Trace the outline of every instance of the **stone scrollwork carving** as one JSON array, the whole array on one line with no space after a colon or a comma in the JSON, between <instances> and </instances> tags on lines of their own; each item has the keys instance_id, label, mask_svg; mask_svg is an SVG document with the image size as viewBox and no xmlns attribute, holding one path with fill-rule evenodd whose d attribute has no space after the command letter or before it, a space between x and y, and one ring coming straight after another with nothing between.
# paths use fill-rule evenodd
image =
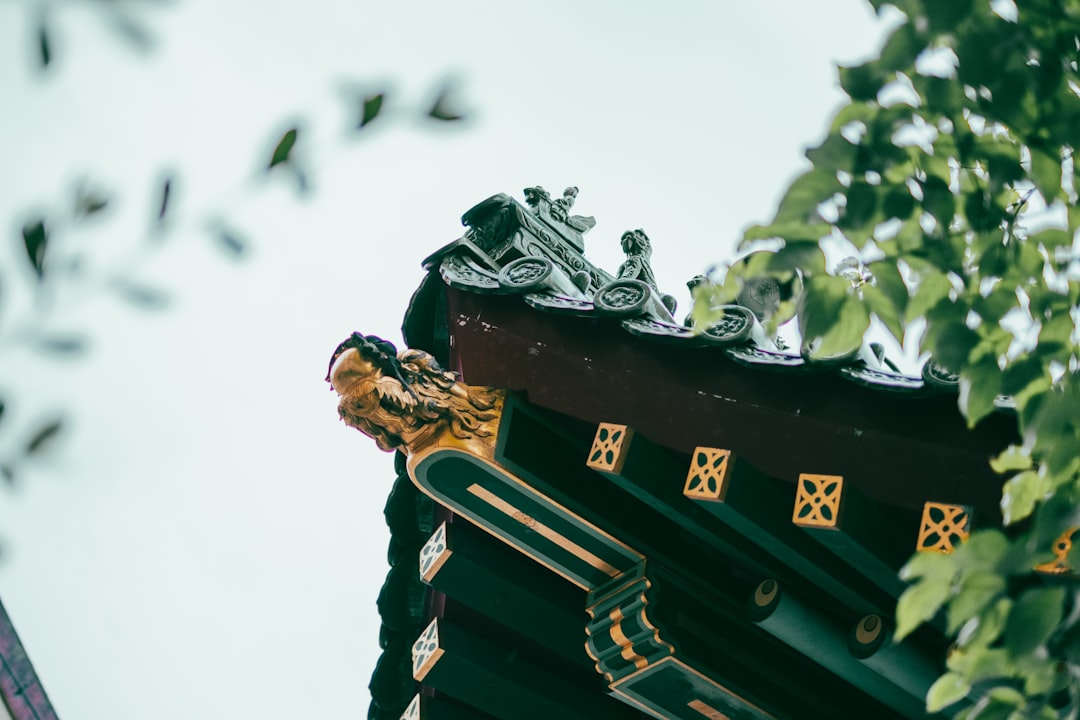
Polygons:
<instances>
[{"instance_id":1,"label":"stone scrollwork carving","mask_svg":"<svg viewBox=\"0 0 1080 720\"><path fill-rule=\"evenodd\" d=\"M444 445L468 449L483 457L491 456L506 391L461 383L454 373L443 370L431 355L419 350L408 349L398 352L393 344L377 337L354 333L333 352L327 379L340 396L338 414L345 423L374 439L378 447L385 451L399 450L409 455L430 447Z\"/></svg>"}]
</instances>

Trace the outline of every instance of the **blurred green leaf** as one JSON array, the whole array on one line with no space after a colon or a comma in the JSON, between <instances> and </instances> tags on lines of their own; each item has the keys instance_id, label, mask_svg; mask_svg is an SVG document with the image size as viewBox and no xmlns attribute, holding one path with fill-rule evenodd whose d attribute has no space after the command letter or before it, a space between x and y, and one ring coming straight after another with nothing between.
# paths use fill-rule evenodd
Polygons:
<instances>
[{"instance_id":1,"label":"blurred green leaf","mask_svg":"<svg viewBox=\"0 0 1080 720\"><path fill-rule=\"evenodd\" d=\"M357 126L358 128L363 128L377 118L382 108L385 98L385 93L380 93L382 92L365 97L362 103L361 116Z\"/></svg>"},{"instance_id":2,"label":"blurred green leaf","mask_svg":"<svg viewBox=\"0 0 1080 720\"><path fill-rule=\"evenodd\" d=\"M922 624L934 617L949 596L950 582L935 578L927 577L906 589L899 598L896 611L896 627L894 635L895 641L899 642Z\"/></svg>"},{"instance_id":3,"label":"blurred green leaf","mask_svg":"<svg viewBox=\"0 0 1080 720\"><path fill-rule=\"evenodd\" d=\"M87 343L85 338L80 336L44 336L35 338L34 342L36 347L51 353L63 355L75 355L80 354L86 349Z\"/></svg>"},{"instance_id":4,"label":"blurred green leaf","mask_svg":"<svg viewBox=\"0 0 1080 720\"><path fill-rule=\"evenodd\" d=\"M49 240L44 218L38 218L25 223L22 229L22 235L27 256L39 280L43 279L45 270L44 266L45 256Z\"/></svg>"},{"instance_id":5,"label":"blurred green leaf","mask_svg":"<svg viewBox=\"0 0 1080 720\"><path fill-rule=\"evenodd\" d=\"M1015 445L1011 445L990 461L991 468L998 474L1003 474L1012 471L1026 470L1032 467L1032 460L1029 453L1023 448Z\"/></svg>"},{"instance_id":6,"label":"blurred green leaf","mask_svg":"<svg viewBox=\"0 0 1080 720\"><path fill-rule=\"evenodd\" d=\"M170 176L166 176L162 183L159 198L157 217L158 222L164 222L169 210L172 190L172 186L173 178Z\"/></svg>"},{"instance_id":7,"label":"blurred green leaf","mask_svg":"<svg viewBox=\"0 0 1080 720\"><path fill-rule=\"evenodd\" d=\"M816 168L805 173L792 182L781 201L772 225L776 226L794 222L807 224L816 219L816 207L843 189L832 170Z\"/></svg>"},{"instance_id":8,"label":"blurred green leaf","mask_svg":"<svg viewBox=\"0 0 1080 720\"><path fill-rule=\"evenodd\" d=\"M1006 579L994 571L979 570L964 575L948 607L947 633L953 634L969 619L979 614L1006 589Z\"/></svg>"},{"instance_id":9,"label":"blurred green leaf","mask_svg":"<svg viewBox=\"0 0 1080 720\"><path fill-rule=\"evenodd\" d=\"M1044 150L1032 147L1030 151L1032 168L1031 177L1043 198L1049 203L1061 194L1061 181L1062 177L1060 156L1055 157L1052 149Z\"/></svg>"},{"instance_id":10,"label":"blurred green leaf","mask_svg":"<svg viewBox=\"0 0 1080 720\"><path fill-rule=\"evenodd\" d=\"M43 424L31 435L24 448L24 453L28 456L41 453L47 446L58 434L61 430L63 426L63 422L61 418L56 418Z\"/></svg>"},{"instance_id":11,"label":"blurred green leaf","mask_svg":"<svg viewBox=\"0 0 1080 720\"><path fill-rule=\"evenodd\" d=\"M142 308L155 310L165 308L169 303L169 297L165 292L157 288L142 284L127 278L118 278L111 285L122 298L131 303Z\"/></svg>"},{"instance_id":12,"label":"blurred green leaf","mask_svg":"<svg viewBox=\"0 0 1080 720\"><path fill-rule=\"evenodd\" d=\"M846 278L818 275L808 278L801 299L798 315L801 333L803 354L814 360L833 361L848 357L855 353L861 345L863 336L869 324L869 313L867 308L853 292L850 283Z\"/></svg>"},{"instance_id":13,"label":"blurred green leaf","mask_svg":"<svg viewBox=\"0 0 1080 720\"><path fill-rule=\"evenodd\" d=\"M938 221L940 226L944 229L951 223L955 213L956 201L945 180L935 175L930 175L921 184L923 195L922 205L925 211L934 216Z\"/></svg>"},{"instance_id":14,"label":"blurred green leaf","mask_svg":"<svg viewBox=\"0 0 1080 720\"><path fill-rule=\"evenodd\" d=\"M1030 654L1049 639L1060 621L1062 616L1065 591L1062 587L1030 589L1021 595L1011 610L1005 632L1005 646L1010 656L1015 659Z\"/></svg>"},{"instance_id":15,"label":"blurred green leaf","mask_svg":"<svg viewBox=\"0 0 1080 720\"><path fill-rule=\"evenodd\" d=\"M876 99L878 92L885 83L887 75L874 63L865 63L860 65L839 68L839 78L841 87L853 101L870 101Z\"/></svg>"},{"instance_id":16,"label":"blurred green leaf","mask_svg":"<svg viewBox=\"0 0 1080 720\"><path fill-rule=\"evenodd\" d=\"M266 169L271 169L278 165L289 162L291 154L297 141L298 133L298 128L294 127L285 132L276 145Z\"/></svg>"},{"instance_id":17,"label":"blurred green leaf","mask_svg":"<svg viewBox=\"0 0 1080 720\"><path fill-rule=\"evenodd\" d=\"M457 93L455 86L448 83L440 90L435 99L427 114L431 118L443 122L456 122L464 119L464 115L459 112L455 107L456 102L455 97Z\"/></svg>"},{"instance_id":18,"label":"blurred green leaf","mask_svg":"<svg viewBox=\"0 0 1080 720\"><path fill-rule=\"evenodd\" d=\"M964 677L955 673L946 673L937 679L929 689L927 695L927 712L935 713L963 699L972 688Z\"/></svg>"},{"instance_id":19,"label":"blurred green leaf","mask_svg":"<svg viewBox=\"0 0 1080 720\"><path fill-rule=\"evenodd\" d=\"M49 27L43 14L38 21L36 36L37 44L38 59L41 67L46 69L51 63L53 58Z\"/></svg>"},{"instance_id":20,"label":"blurred green leaf","mask_svg":"<svg viewBox=\"0 0 1080 720\"><path fill-rule=\"evenodd\" d=\"M994 403L1001 385L1002 375L995 358L987 357L977 363L967 365L960 371L959 398L959 407L966 419L969 428L973 428L994 409Z\"/></svg>"}]
</instances>

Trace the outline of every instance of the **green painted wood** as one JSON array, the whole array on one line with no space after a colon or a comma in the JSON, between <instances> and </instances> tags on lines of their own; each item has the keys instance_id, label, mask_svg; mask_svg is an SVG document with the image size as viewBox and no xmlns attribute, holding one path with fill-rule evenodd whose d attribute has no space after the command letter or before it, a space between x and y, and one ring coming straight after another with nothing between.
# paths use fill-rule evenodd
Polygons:
<instances>
[{"instance_id":1,"label":"green painted wood","mask_svg":"<svg viewBox=\"0 0 1080 720\"><path fill-rule=\"evenodd\" d=\"M429 695L417 694L399 720L493 720L493 716L444 695Z\"/></svg>"},{"instance_id":2,"label":"green painted wood","mask_svg":"<svg viewBox=\"0 0 1080 720\"><path fill-rule=\"evenodd\" d=\"M704 601L698 589L665 569L647 564L590 593L588 601L591 609L590 642L603 670L611 674L615 692L636 686L631 697L649 707L661 707L666 712L685 707L689 697L671 705L688 683L705 693L700 700L713 708L743 708L729 717L759 718L758 710L775 717L805 720L835 720L838 716L891 720L912 717L901 713L887 701L822 666L816 652L804 653L749 620L745 607L739 612L730 612ZM673 668L663 671L664 683L637 685L637 678L648 677L654 667L673 662ZM629 653L607 653L616 637L627 638ZM617 633L612 631L614 609L622 621ZM711 701L725 697L739 700L723 706ZM698 688L690 678L703 675L706 683ZM834 642L842 646L845 637L840 633Z\"/></svg>"},{"instance_id":3,"label":"green painted wood","mask_svg":"<svg viewBox=\"0 0 1080 720\"><path fill-rule=\"evenodd\" d=\"M898 577L899 570L911 555L918 532L917 524L905 529L884 514L879 506L868 498L848 481L844 483L840 502L842 510L836 528L802 527L801 529L830 550L851 567L872 581L893 598L898 598L908 585Z\"/></svg>"},{"instance_id":4,"label":"green painted wood","mask_svg":"<svg viewBox=\"0 0 1080 720\"><path fill-rule=\"evenodd\" d=\"M595 587L640 561L641 555L611 537L598 532L574 512L551 502L547 494L510 475L498 466L457 449L439 449L424 456L414 467L415 480L439 502L517 548L523 553L583 588Z\"/></svg>"},{"instance_id":5,"label":"green painted wood","mask_svg":"<svg viewBox=\"0 0 1080 720\"><path fill-rule=\"evenodd\" d=\"M439 591L559 655L564 661L591 669L592 662L585 651L585 592L534 562L496 538L462 521L440 526L421 552L421 573L429 566L425 581Z\"/></svg>"},{"instance_id":6,"label":"green painted wood","mask_svg":"<svg viewBox=\"0 0 1080 720\"><path fill-rule=\"evenodd\" d=\"M422 680L423 684L501 720L594 720L598 718L617 720L630 720L641 716L619 702L588 687L568 683L559 675L537 664L511 646L495 643L446 620L438 620L437 625L437 648L443 652L429 666Z\"/></svg>"},{"instance_id":7,"label":"green painted wood","mask_svg":"<svg viewBox=\"0 0 1080 720\"><path fill-rule=\"evenodd\" d=\"M598 471L621 489L642 500L698 538L754 570L768 574L783 572L776 564L789 568L846 606L857 616L869 613L889 613L895 605L894 598L883 593L827 550L805 541L805 536L789 521L794 493L758 472L747 463L733 455L728 462L727 491L723 500L700 500L686 497L683 491L690 460L655 444L640 434L634 434L629 438L621 469L618 473ZM747 564L746 545L758 547L769 559L762 563Z\"/></svg>"},{"instance_id":8,"label":"green painted wood","mask_svg":"<svg viewBox=\"0 0 1080 720\"><path fill-rule=\"evenodd\" d=\"M935 663L912 651L904 653L904 664L893 665L883 655L874 663L875 667L853 654L848 628L808 606L774 580L764 580L748 600L751 617L758 625L794 648L814 658L826 668L884 702L904 717L914 720L925 717L925 695L937 675ZM882 628L878 628L880 640L887 637ZM897 680L897 673L902 674L904 680Z\"/></svg>"}]
</instances>

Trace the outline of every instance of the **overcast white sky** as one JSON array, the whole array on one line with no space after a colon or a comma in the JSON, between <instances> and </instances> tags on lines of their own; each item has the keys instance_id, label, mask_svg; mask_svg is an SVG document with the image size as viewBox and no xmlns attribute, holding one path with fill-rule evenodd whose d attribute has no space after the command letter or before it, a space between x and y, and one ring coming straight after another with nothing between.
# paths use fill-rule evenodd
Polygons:
<instances>
[{"instance_id":1,"label":"overcast white sky","mask_svg":"<svg viewBox=\"0 0 1080 720\"><path fill-rule=\"evenodd\" d=\"M840 101L833 65L863 58L878 46L882 29L863 0L651 3L639 2L293 2L189 0L136 11L159 40L149 55L134 52L81 4L54 4L55 64L44 74L33 68L30 3L0 2L0 393L10 408L0 426L0 460L40 420L64 409L73 424L44 462L24 472L14 493L0 488L0 593L63 720L365 718L379 626L374 602L384 577L387 536L380 511L393 477L392 458L337 422L334 397L322 380L330 350L354 328L400 342L400 320L426 254L461 234L459 215L486 196L540 183L553 192L579 185L577 212L598 218L585 249L595 263L616 270L621 231L641 226L653 239L659 285L687 305L686 280L727 256L745 225L764 221ZM171 295L170 307L155 314L133 309L109 290L59 298L49 331L83 330L92 340L91 351L78 361L45 357L10 339L30 307L18 229L31 211L62 206L76 176L88 175L116 196L104 217L59 238L68 252L83 251L90 271L139 254L154 207L154 182L167 167L178 173L173 232L135 274ZM283 178L259 179L275 136L299 120L314 193L300 201ZM461 107L472 120L455 127L434 127L416 118L438 84L450 75L461 79ZM386 118L353 137L344 88L391 86ZM220 215L251 243L248 258L238 263L220 252L203 226Z\"/></svg>"}]
</instances>

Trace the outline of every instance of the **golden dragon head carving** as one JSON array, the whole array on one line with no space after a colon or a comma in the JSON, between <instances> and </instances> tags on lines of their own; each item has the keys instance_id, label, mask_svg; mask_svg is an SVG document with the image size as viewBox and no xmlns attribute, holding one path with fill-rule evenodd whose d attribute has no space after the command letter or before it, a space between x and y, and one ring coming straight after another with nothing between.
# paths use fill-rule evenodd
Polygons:
<instances>
[{"instance_id":1,"label":"golden dragon head carving","mask_svg":"<svg viewBox=\"0 0 1080 720\"><path fill-rule=\"evenodd\" d=\"M376 441L379 448L385 451L399 450L410 456L435 445L457 446L491 458L505 392L494 388L467 385L459 381L456 374L442 369L431 355L420 350L408 349L398 352L393 344L378 337L354 333L333 352L327 378L340 397L338 412L343 421Z\"/></svg>"}]
</instances>

